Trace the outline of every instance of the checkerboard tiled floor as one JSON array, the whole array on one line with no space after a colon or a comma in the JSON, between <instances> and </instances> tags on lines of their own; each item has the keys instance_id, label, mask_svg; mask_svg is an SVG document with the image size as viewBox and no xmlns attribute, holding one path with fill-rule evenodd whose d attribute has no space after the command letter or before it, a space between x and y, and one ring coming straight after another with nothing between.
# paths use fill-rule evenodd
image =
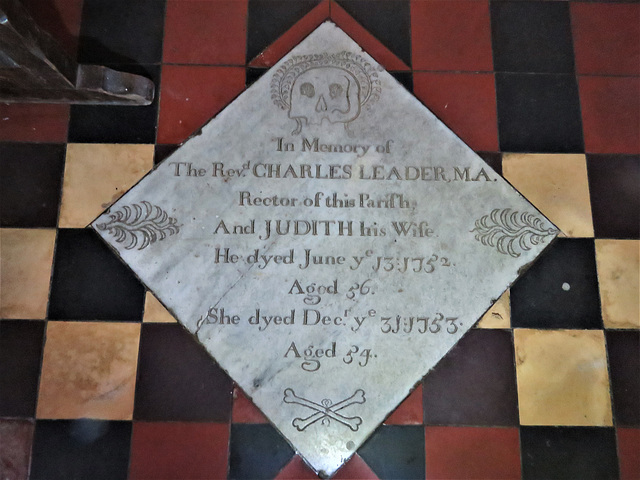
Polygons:
<instances>
[{"instance_id":1,"label":"checkerboard tiled floor","mask_svg":"<svg viewBox=\"0 0 640 480\"><path fill-rule=\"evenodd\" d=\"M0 104L0 479L84 480L289 479L316 478L244 395L95 235L82 228L326 18L332 19L367 50L476 151L562 229L564 234L440 363L335 478L423 479L640 479L640 325L639 302L640 198L640 4L566 1L431 0L23 0L35 16L80 62L104 64L150 77L158 84L158 98L149 108Z\"/></svg>"}]
</instances>

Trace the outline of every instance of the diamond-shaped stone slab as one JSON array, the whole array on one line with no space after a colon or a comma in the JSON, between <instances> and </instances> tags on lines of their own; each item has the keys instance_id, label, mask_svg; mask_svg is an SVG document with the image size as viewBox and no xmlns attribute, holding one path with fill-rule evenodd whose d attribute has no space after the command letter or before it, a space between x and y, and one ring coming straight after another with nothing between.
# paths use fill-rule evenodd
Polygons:
<instances>
[{"instance_id":1,"label":"diamond-shaped stone slab","mask_svg":"<svg viewBox=\"0 0 640 480\"><path fill-rule=\"evenodd\" d=\"M517 277L522 267L532 262L557 234L557 229L334 24L324 23L175 153L168 158L91 225L244 390L316 472L331 476Z\"/></svg>"}]
</instances>

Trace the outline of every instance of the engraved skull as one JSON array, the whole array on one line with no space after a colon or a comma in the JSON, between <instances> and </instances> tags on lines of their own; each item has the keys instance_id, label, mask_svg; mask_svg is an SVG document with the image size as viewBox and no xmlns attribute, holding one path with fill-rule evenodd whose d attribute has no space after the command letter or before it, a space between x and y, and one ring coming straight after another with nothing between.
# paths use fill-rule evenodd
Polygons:
<instances>
[{"instance_id":1,"label":"engraved skull","mask_svg":"<svg viewBox=\"0 0 640 480\"><path fill-rule=\"evenodd\" d=\"M325 119L330 123L342 123L347 124L357 118L360 113L360 85L354 75L348 71L337 67L317 67L306 71L299 75L292 86L289 117L296 120L298 124L297 134L301 130L302 124L309 124L320 125Z\"/></svg>"}]
</instances>

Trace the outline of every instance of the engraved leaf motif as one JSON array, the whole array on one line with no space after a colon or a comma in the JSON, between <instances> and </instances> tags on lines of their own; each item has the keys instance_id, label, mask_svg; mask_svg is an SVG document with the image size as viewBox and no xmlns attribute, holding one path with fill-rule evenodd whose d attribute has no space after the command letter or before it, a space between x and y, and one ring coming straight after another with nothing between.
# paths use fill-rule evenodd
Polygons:
<instances>
[{"instance_id":1,"label":"engraved leaf motif","mask_svg":"<svg viewBox=\"0 0 640 480\"><path fill-rule=\"evenodd\" d=\"M519 257L522 251L528 251L534 246L544 242L545 238L558 233L556 228L546 228L543 219L531 213L519 212L506 208L504 209L495 209L489 214L482 217L475 222L475 228L470 232L475 232L475 239L488 246L495 247L500 253L509 255L515 258Z\"/></svg>"},{"instance_id":2,"label":"engraved leaf motif","mask_svg":"<svg viewBox=\"0 0 640 480\"><path fill-rule=\"evenodd\" d=\"M171 217L161 208L146 201L143 201L139 204L124 205L122 209L115 212L109 213L109 221L95 225L100 230L105 230L110 234L114 236L117 243L125 243L124 249L132 249L136 247L141 250L158 241L164 240L168 236L179 233L180 228L175 218Z\"/></svg>"}]
</instances>

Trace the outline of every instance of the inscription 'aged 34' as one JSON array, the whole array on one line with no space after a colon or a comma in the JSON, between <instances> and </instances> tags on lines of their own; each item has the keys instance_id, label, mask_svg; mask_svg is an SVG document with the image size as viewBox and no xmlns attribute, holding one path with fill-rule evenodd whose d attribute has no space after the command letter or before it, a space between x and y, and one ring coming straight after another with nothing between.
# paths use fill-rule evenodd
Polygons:
<instances>
[{"instance_id":1,"label":"inscription 'aged 34'","mask_svg":"<svg viewBox=\"0 0 640 480\"><path fill-rule=\"evenodd\" d=\"M246 393L320 476L332 476L447 352L555 237L558 230L341 30L329 22L322 25L192 138L137 184L91 225Z\"/></svg>"}]
</instances>

